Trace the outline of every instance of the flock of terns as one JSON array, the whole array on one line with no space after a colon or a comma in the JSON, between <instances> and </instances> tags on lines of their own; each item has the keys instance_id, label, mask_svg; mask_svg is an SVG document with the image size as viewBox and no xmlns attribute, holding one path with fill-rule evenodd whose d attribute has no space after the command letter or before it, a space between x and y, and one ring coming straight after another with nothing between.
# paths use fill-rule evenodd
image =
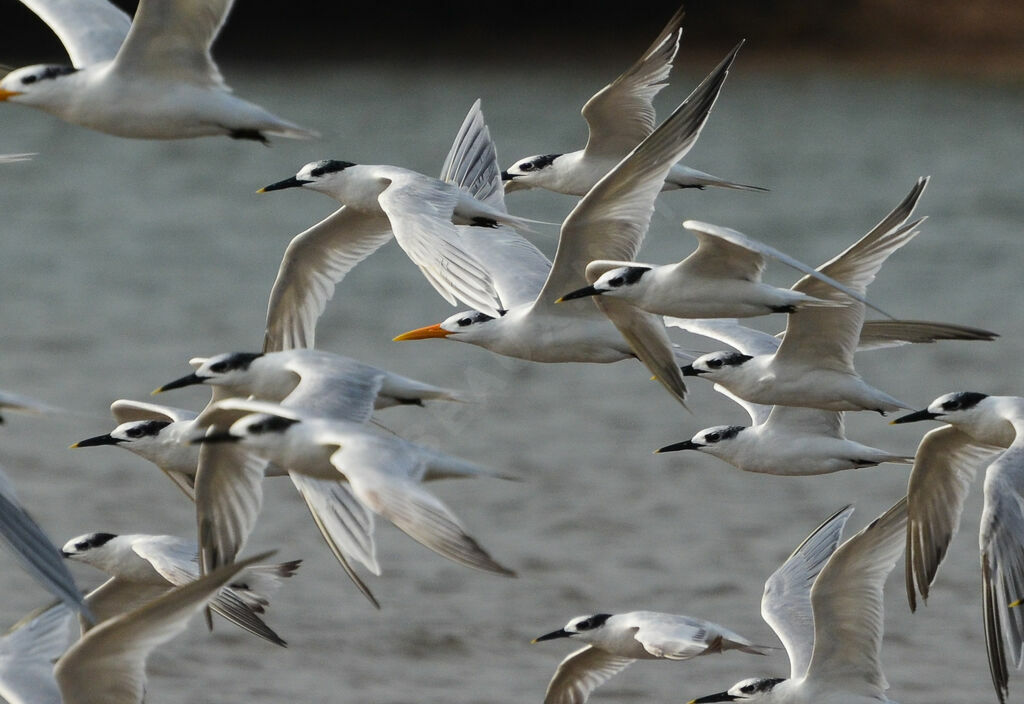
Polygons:
<instances>
[{"instance_id":1,"label":"flock of terns","mask_svg":"<svg viewBox=\"0 0 1024 704\"><path fill-rule=\"evenodd\" d=\"M112 403L116 428L72 447L118 446L155 463L196 505L197 542L171 536L87 534L54 548L3 481L0 485L0 529L19 561L62 602L27 619L0 641L0 691L10 702L142 702L148 653L181 631L190 615L206 609L275 644L285 643L260 617L270 597L299 563L259 564L267 555L239 560L261 509L263 477L289 475L328 546L359 591L378 604L360 569L378 575L373 523L379 515L431 550L467 567L512 577L428 488L431 479L512 477L405 440L377 423L374 412L398 405L474 401L467 393L438 387L313 348L316 323L343 277L393 237L443 299L470 309L395 339L445 338L530 361L607 363L637 358L679 403L685 403L687 376L705 378L748 411L752 426L715 426L659 450L707 452L745 471L784 475L821 474L891 462L913 464L907 494L855 536L841 540L852 507L842 508L812 533L766 581L761 614L783 643L791 663L789 678L750 678L693 703L741 701L787 704L889 702L880 663L883 583L904 551L909 604L926 599L959 521L969 483L986 466L980 540L985 638L998 700L1008 694L1009 669L1024 653L1024 525L1024 449L1016 439L1024 418L1024 399L955 391L892 423L938 420L945 424L925 435L914 457L898 455L845 438L844 411L899 412L910 407L859 377L853 362L859 350L942 340L992 340L994 333L952 324L887 318L866 322L867 288L888 256L914 238L925 218L912 216L929 180L923 177L872 230L817 269L730 228L688 219L683 226L697 237L698 249L677 264L653 265L635 261L661 191L687 188L763 189L718 178L679 164L700 136L742 42L658 125L651 101L666 82L680 41L683 13L679 10L636 62L582 107L591 134L584 150L522 158L502 172L478 101L469 112L437 179L396 166L326 160L311 163L261 192L304 187L332 197L342 207L290 241L269 299L264 349L191 359L192 372L157 388L158 393L198 384L212 387L211 403L199 413L132 399ZM105 0L21 0L55 31L71 56L72 66L38 65L11 71L0 83L0 100L45 110L66 121L123 137L163 139L224 135L237 139L306 138L316 134L231 94L208 52L231 7L231 0L142 0L133 21ZM767 648L717 624L681 615L639 611L580 616L535 641L568 638L585 644L560 663L544 697L547 704L581 704L600 684L637 659L684 659L731 650L763 655ZM507 212L504 194L532 187L582 197L561 226L555 259L549 260L525 236L539 223ZM694 357L671 344L668 326L703 335L732 348ZM80 560L107 572L110 580L83 597L62 560ZM803 275L789 290L762 284L761 273L770 260L787 265ZM785 331L774 337L741 325L737 318L785 313ZM14 411L57 412L39 401L4 393L0 405ZM69 622L76 612L83 636L69 644Z\"/></svg>"}]
</instances>

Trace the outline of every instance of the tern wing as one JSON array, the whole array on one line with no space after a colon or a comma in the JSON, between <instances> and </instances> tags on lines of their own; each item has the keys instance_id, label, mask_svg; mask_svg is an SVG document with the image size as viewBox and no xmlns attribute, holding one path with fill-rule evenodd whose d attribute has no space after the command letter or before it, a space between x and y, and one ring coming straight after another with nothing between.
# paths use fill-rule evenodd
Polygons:
<instances>
[{"instance_id":1,"label":"tern wing","mask_svg":"<svg viewBox=\"0 0 1024 704\"><path fill-rule=\"evenodd\" d=\"M353 447L343 447L330 456L332 464L349 479L353 493L366 507L387 519L413 539L448 559L467 566L508 576L515 576L512 572L495 561L466 531L454 514L437 498L425 490L417 482L402 477L421 476L425 472L424 459L403 458L396 453L387 458L388 466L385 473L376 467L384 459L375 452L376 446L368 446L369 453L352 443ZM396 466L403 462L407 463L405 467Z\"/></svg>"},{"instance_id":2,"label":"tern wing","mask_svg":"<svg viewBox=\"0 0 1024 704\"><path fill-rule=\"evenodd\" d=\"M58 37L67 51L74 66L80 68L113 59L127 36L132 23L128 15L107 0L22 0L23 4L40 17Z\"/></svg>"},{"instance_id":3,"label":"tern wing","mask_svg":"<svg viewBox=\"0 0 1024 704\"><path fill-rule=\"evenodd\" d=\"M1019 420L1013 424L1017 430L1017 440L987 469L984 487L985 498L979 537L983 584L983 606L987 652L992 679L1001 702L1005 701L1008 691L1008 661L1019 668L1024 658L1024 611L1010 606L1024 598L1024 495L1024 442L1020 441L1022 428Z\"/></svg>"},{"instance_id":4,"label":"tern wing","mask_svg":"<svg viewBox=\"0 0 1024 704\"><path fill-rule=\"evenodd\" d=\"M118 424L143 420L154 420L172 422L190 421L195 419L198 414L190 410L176 408L163 405L126 399L118 399L113 402L110 407L111 412Z\"/></svg>"},{"instance_id":5,"label":"tern wing","mask_svg":"<svg viewBox=\"0 0 1024 704\"><path fill-rule=\"evenodd\" d=\"M316 323L334 294L335 288L353 268L392 238L391 223L384 216L362 213L343 206L328 217L293 238L286 249L270 295L267 313L264 352L313 347Z\"/></svg>"},{"instance_id":6,"label":"tern wing","mask_svg":"<svg viewBox=\"0 0 1024 704\"><path fill-rule=\"evenodd\" d=\"M723 85L741 42L667 119L583 197L563 222L553 266L535 305L556 313L554 300L566 293L586 286L585 267L595 260L634 261L649 226L656 198L672 165L687 153L697 138Z\"/></svg>"},{"instance_id":7,"label":"tern wing","mask_svg":"<svg viewBox=\"0 0 1024 704\"><path fill-rule=\"evenodd\" d=\"M762 617L775 632L785 647L791 664L791 678L803 677L811 660L811 656L814 645L814 620L811 595L812 586L839 543L845 525L853 511L853 506L847 506L834 514L810 534L766 581L761 604Z\"/></svg>"},{"instance_id":8,"label":"tern wing","mask_svg":"<svg viewBox=\"0 0 1024 704\"><path fill-rule=\"evenodd\" d=\"M219 71L210 54L211 44L223 25L234 0L140 0L131 28L112 66L114 71L124 74L139 74L228 90Z\"/></svg>"},{"instance_id":9,"label":"tern wing","mask_svg":"<svg viewBox=\"0 0 1024 704\"><path fill-rule=\"evenodd\" d=\"M929 431L922 439L916 452L907 490L908 512L906 562L905 574L907 594L911 610L915 610L917 592L925 602L940 565L943 561L950 542L958 530L965 501L972 481L978 469L988 463L1002 449L980 444L954 426L949 425Z\"/></svg>"},{"instance_id":10,"label":"tern wing","mask_svg":"<svg viewBox=\"0 0 1024 704\"><path fill-rule=\"evenodd\" d=\"M112 577L85 596L85 601L96 618L96 624L101 623L152 601L165 593L171 588L170 584L163 585L145 584L137 582L132 582L116 577ZM88 624L82 623L82 632L85 633L90 628Z\"/></svg>"},{"instance_id":11,"label":"tern wing","mask_svg":"<svg viewBox=\"0 0 1024 704\"><path fill-rule=\"evenodd\" d=\"M818 409L778 405L772 407L771 411L765 421L765 425L769 425L782 435L811 435L841 439L845 438L843 413Z\"/></svg>"},{"instance_id":12,"label":"tern wing","mask_svg":"<svg viewBox=\"0 0 1024 704\"><path fill-rule=\"evenodd\" d=\"M687 391L673 347L660 316L645 312L623 301L610 297L597 296L594 301L597 307L616 327L639 359L662 385L681 403L685 406L685 396Z\"/></svg>"},{"instance_id":13,"label":"tern wing","mask_svg":"<svg viewBox=\"0 0 1024 704\"><path fill-rule=\"evenodd\" d=\"M590 646L587 646L572 653L561 662L548 686L543 704L583 704L594 690L636 660L630 658L614 655Z\"/></svg>"},{"instance_id":14,"label":"tern wing","mask_svg":"<svg viewBox=\"0 0 1024 704\"><path fill-rule=\"evenodd\" d=\"M303 417L299 414L277 403L234 397L227 397L212 402L200 413L195 422L198 431L205 431L212 427L227 428L238 419L253 413L263 413L293 420L300 421Z\"/></svg>"},{"instance_id":15,"label":"tern wing","mask_svg":"<svg viewBox=\"0 0 1024 704\"><path fill-rule=\"evenodd\" d=\"M5 474L0 470L0 535L23 568L27 571L51 593L70 607L88 613L79 590L60 552L17 500L13 488Z\"/></svg>"},{"instance_id":16,"label":"tern wing","mask_svg":"<svg viewBox=\"0 0 1024 704\"><path fill-rule=\"evenodd\" d=\"M466 226L457 226L459 246L469 255L475 258L487 272L499 299L501 308L507 309L534 301L542 289L551 269L551 261L535 246L511 227L502 225L495 228L486 228Z\"/></svg>"},{"instance_id":17,"label":"tern wing","mask_svg":"<svg viewBox=\"0 0 1024 704\"><path fill-rule=\"evenodd\" d=\"M965 326L927 321L907 320L870 320L863 323L856 352L911 344L932 343L942 340L964 340L991 341L998 337L998 334L982 329Z\"/></svg>"},{"instance_id":18,"label":"tern wing","mask_svg":"<svg viewBox=\"0 0 1024 704\"><path fill-rule=\"evenodd\" d=\"M680 264L706 276L718 276L724 278L741 278L750 281L760 281L766 257L770 257L815 279L818 286L824 286L826 290L835 289L862 303L867 304L862 291L857 291L825 273L819 271L768 245L753 239L735 230L693 220L686 220L682 226L694 232L699 242L698 249Z\"/></svg>"},{"instance_id":19,"label":"tern wing","mask_svg":"<svg viewBox=\"0 0 1024 704\"><path fill-rule=\"evenodd\" d=\"M284 401L283 406L296 409L313 416L341 419L359 423L367 422L373 413L375 402L387 375L384 371L352 359L335 356L304 355L291 358L286 364L287 368L296 373L301 380Z\"/></svg>"},{"instance_id":20,"label":"tern wing","mask_svg":"<svg viewBox=\"0 0 1024 704\"><path fill-rule=\"evenodd\" d=\"M268 556L264 554L245 561L226 566L196 581L175 589L147 605L100 624L69 649L56 664L54 671L65 704L136 704L143 699L146 681L145 664L152 650L184 631L189 618L201 609L227 583L243 568Z\"/></svg>"},{"instance_id":21,"label":"tern wing","mask_svg":"<svg viewBox=\"0 0 1024 704\"><path fill-rule=\"evenodd\" d=\"M777 354L780 362L810 363L815 366L853 373L853 356L858 344L865 313L864 304L852 303L841 307L813 307L788 316L786 334ZM905 225L927 184L928 178L921 178L902 202L868 233L845 251L820 267L818 271L838 281L862 296L887 258L917 234L916 228L921 219ZM814 278L805 275L792 289L823 300L849 301L847 297Z\"/></svg>"},{"instance_id":22,"label":"tern wing","mask_svg":"<svg viewBox=\"0 0 1024 704\"><path fill-rule=\"evenodd\" d=\"M884 691L888 686L881 669L880 658L884 623L883 614L883 586L905 546L906 502L905 496L860 532L844 542L833 554L815 581L811 591L814 628L814 647L806 674L807 681L817 680L823 686L839 688L850 693L885 700Z\"/></svg>"},{"instance_id":23,"label":"tern wing","mask_svg":"<svg viewBox=\"0 0 1024 704\"><path fill-rule=\"evenodd\" d=\"M479 311L495 317L499 316L500 301L486 269L477 261L459 247L459 235L452 222L453 213L458 200L458 190L449 184L412 173L394 173L388 177L390 184L378 195L378 202L388 217L397 240L411 260L420 268L426 278L443 298L453 305L459 300Z\"/></svg>"},{"instance_id":24,"label":"tern wing","mask_svg":"<svg viewBox=\"0 0 1024 704\"><path fill-rule=\"evenodd\" d=\"M62 704L60 693L53 673L53 663L61 656L71 643L71 626L73 613L64 603L52 606L30 620L17 626L0 639L0 696L10 704Z\"/></svg>"},{"instance_id":25,"label":"tern wing","mask_svg":"<svg viewBox=\"0 0 1024 704\"><path fill-rule=\"evenodd\" d=\"M585 158L620 159L654 131L656 117L653 98L666 85L679 44L684 13L681 7L669 21L654 41L631 67L587 101L581 112L589 127L589 136L585 151Z\"/></svg>"},{"instance_id":26,"label":"tern wing","mask_svg":"<svg viewBox=\"0 0 1024 704\"><path fill-rule=\"evenodd\" d=\"M269 462L238 447L225 444L202 444L200 450L195 489L198 546L202 572L207 573L224 564L232 563L243 548L254 527L262 505L262 484Z\"/></svg>"},{"instance_id":27,"label":"tern wing","mask_svg":"<svg viewBox=\"0 0 1024 704\"><path fill-rule=\"evenodd\" d=\"M62 409L55 407L33 398L12 392L0 390L0 409L16 411L31 414L42 414L67 412Z\"/></svg>"},{"instance_id":28,"label":"tern wing","mask_svg":"<svg viewBox=\"0 0 1024 704\"><path fill-rule=\"evenodd\" d=\"M726 343L742 353L751 356L773 354L778 349L780 342L776 337L741 324L734 318L702 319L685 319L666 316L664 320L666 326L679 328L695 334L711 338Z\"/></svg>"},{"instance_id":29,"label":"tern wing","mask_svg":"<svg viewBox=\"0 0 1024 704\"><path fill-rule=\"evenodd\" d=\"M481 102L478 98L471 107L443 164L440 176L442 180L464 189L478 200L505 213L504 190L495 147L485 123L481 109Z\"/></svg>"},{"instance_id":30,"label":"tern wing","mask_svg":"<svg viewBox=\"0 0 1024 704\"><path fill-rule=\"evenodd\" d=\"M373 515L354 497L345 484L339 481L321 480L294 472L289 475L302 496L322 536L346 573L360 591L377 609L381 607L370 590L350 564L348 557L356 559L376 575L380 575L381 571L376 556Z\"/></svg>"}]
</instances>

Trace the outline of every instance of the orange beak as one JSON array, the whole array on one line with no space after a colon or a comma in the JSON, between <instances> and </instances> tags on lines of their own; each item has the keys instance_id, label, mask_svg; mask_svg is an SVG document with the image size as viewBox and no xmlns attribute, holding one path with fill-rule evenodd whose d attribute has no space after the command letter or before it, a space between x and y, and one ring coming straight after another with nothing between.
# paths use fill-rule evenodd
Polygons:
<instances>
[{"instance_id":1,"label":"orange beak","mask_svg":"<svg viewBox=\"0 0 1024 704\"><path fill-rule=\"evenodd\" d=\"M11 91L0 89L0 102L4 101L11 97L20 95L23 93L16 91Z\"/></svg>"},{"instance_id":2,"label":"orange beak","mask_svg":"<svg viewBox=\"0 0 1024 704\"><path fill-rule=\"evenodd\" d=\"M433 325L413 330L402 334L394 338L393 341L398 341L417 340L435 338L444 338L451 334L451 332L443 329L440 324Z\"/></svg>"}]
</instances>

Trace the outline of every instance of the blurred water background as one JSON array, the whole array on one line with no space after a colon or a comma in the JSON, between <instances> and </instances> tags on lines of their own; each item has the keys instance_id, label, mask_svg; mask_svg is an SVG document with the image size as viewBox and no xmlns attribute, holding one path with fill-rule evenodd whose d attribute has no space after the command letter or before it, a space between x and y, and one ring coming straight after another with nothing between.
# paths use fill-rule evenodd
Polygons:
<instances>
[{"instance_id":1,"label":"blurred water background","mask_svg":"<svg viewBox=\"0 0 1024 704\"><path fill-rule=\"evenodd\" d=\"M760 643L778 644L758 613L763 581L817 524L846 502L857 506L851 532L884 510L905 491L908 468L892 465L806 479L752 475L696 453L653 456L651 450L720 423L748 424L745 413L694 379L688 414L638 365L539 365L499 358L474 347L439 341L392 343L392 336L453 314L393 243L363 263L342 283L318 326L318 346L430 382L470 390L484 399L474 406L395 409L379 417L397 433L524 479L439 483L433 486L495 558L519 571L515 580L466 570L431 553L378 520L382 577L369 582L384 606L378 613L357 593L329 554L288 481L269 481L263 513L249 550L278 547L280 559L304 558L304 566L276 597L267 619L291 644L275 648L221 622L211 637L200 622L150 660L150 702L541 702L547 682L571 643L528 644L578 614L645 609L684 613L718 622ZM10 414L0 432L0 459L27 505L57 544L88 531L194 534L192 507L149 463L115 448L67 450L68 444L113 428L107 407L115 398L147 399L150 389L186 373L189 356L259 348L269 289L288 239L332 211L334 202L317 193L253 193L317 158L396 164L436 174L465 112L478 96L505 166L520 156L577 149L587 137L578 109L589 96L631 63L671 10L650 20L646 39L603 45L554 61L436 59L329 62L312 50L290 62L220 63L237 93L324 134L316 143L276 140L271 148L219 138L166 143L121 140L68 125L41 113L6 105L0 111L0 152L39 151L33 162L4 165L0 180L0 386L77 410L81 415L38 419ZM766 194L714 191L663 194L640 259L652 262L676 261L694 248L680 221L695 218L739 229L815 265L825 261L859 238L904 196L919 175L933 176L917 213L930 216L920 236L886 263L868 296L895 316L979 325L1003 335L994 343L948 343L875 352L857 358L865 379L919 408L946 391L968 389L997 394L1024 394L1020 373L1024 131L1024 91L1019 74L988 77L819 60L794 63L761 52L755 36L743 50L688 165L772 190ZM886 590L886 634L882 655L893 698L903 702L994 701L984 651L976 534L981 505L980 478L927 606L909 614L899 564ZM782 649L762 659L733 653L682 663L639 663L595 693L596 702L677 702L724 689L743 676L789 674ZM684 44L658 106L665 116L731 47L737 37L695 52ZM926 426L891 426L874 414L847 418L851 438L910 455ZM0 572L0 623L7 625L47 597L9 558ZM508 197L512 212L557 223L574 205L571 197L529 192ZM199 410L209 395L194 388L165 394L156 401ZM73 569L83 588L100 584L100 573L78 564ZM765 278L788 286L796 274L771 264ZM557 229L543 227L533 239L553 254ZM681 345L708 352L720 345L679 335ZM1024 697L1024 675L1012 672L1012 698ZM773 332L785 324L778 315L759 324Z\"/></svg>"}]
</instances>

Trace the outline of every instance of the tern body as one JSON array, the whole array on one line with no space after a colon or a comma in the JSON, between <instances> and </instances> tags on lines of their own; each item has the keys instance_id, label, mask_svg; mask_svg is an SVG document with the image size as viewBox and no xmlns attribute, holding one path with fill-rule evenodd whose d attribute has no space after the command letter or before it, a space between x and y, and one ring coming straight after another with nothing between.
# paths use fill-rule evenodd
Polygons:
<instances>
[{"instance_id":1,"label":"tern body","mask_svg":"<svg viewBox=\"0 0 1024 704\"><path fill-rule=\"evenodd\" d=\"M77 4L60 0L27 0L23 2L52 28L66 47L74 66L36 65L15 70L0 81L0 99L44 110L68 122L116 136L149 139L172 139L219 135L266 141L266 134L295 138L312 138L315 133L277 117L261 107L232 95L210 55L210 46L230 11L232 0L142 0L133 21L106 0L86 0Z\"/></svg>"},{"instance_id":2,"label":"tern body","mask_svg":"<svg viewBox=\"0 0 1024 704\"><path fill-rule=\"evenodd\" d=\"M544 704L583 704L595 689L634 661L640 659L687 660L699 656L733 650L764 655L764 650L741 636L716 624L687 616L647 611L635 611L621 614L598 614L573 618L561 629L536 638L534 642L563 638L585 642L587 646L570 654L561 662L548 686Z\"/></svg>"}]
</instances>

